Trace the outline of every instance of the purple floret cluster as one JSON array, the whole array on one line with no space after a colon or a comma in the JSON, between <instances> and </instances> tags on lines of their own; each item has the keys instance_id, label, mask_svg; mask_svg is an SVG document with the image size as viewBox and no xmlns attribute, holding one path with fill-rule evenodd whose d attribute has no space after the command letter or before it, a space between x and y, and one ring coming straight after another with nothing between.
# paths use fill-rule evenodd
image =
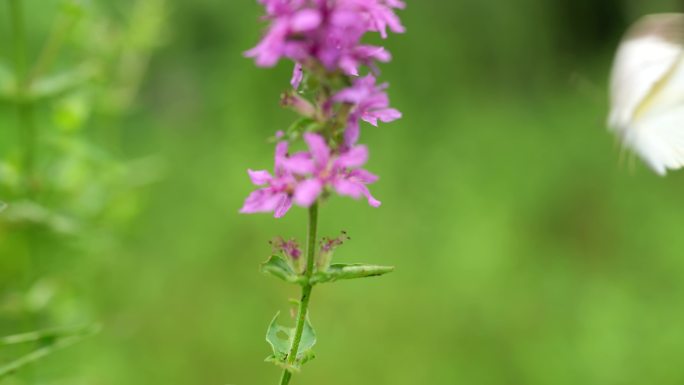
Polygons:
<instances>
[{"instance_id":1,"label":"purple floret cluster","mask_svg":"<svg viewBox=\"0 0 684 385\"><path fill-rule=\"evenodd\" d=\"M287 58L301 65L313 60L323 64L328 71L342 70L346 75L357 76L362 65L374 67L376 62L388 62L392 57L383 47L365 44L360 41L367 32L377 32L386 39L388 30L397 33L404 32L404 28L394 10L404 8L404 2L397 0L258 0L266 9L266 18L270 24L264 37L258 45L245 54L249 57L253 57L258 65L266 67L275 65L281 58Z\"/></svg>"},{"instance_id":2,"label":"purple floret cluster","mask_svg":"<svg viewBox=\"0 0 684 385\"><path fill-rule=\"evenodd\" d=\"M280 131L276 145L274 172L248 170L251 182L260 188L248 195L241 213L273 212L276 217L282 217L295 204L307 208L331 193L358 199L365 198L373 208L381 205L371 194L367 187L379 178L363 168L369 157L367 146L359 145L361 120L377 126L379 122L387 123L400 118L402 113L390 106L386 83L377 83L378 62L388 62L392 57L383 47L363 43L363 37L368 33L378 33L386 39L388 32L401 33L405 30L394 10L404 8L405 4L399 0L258 0L265 7L268 26L260 43L244 54L254 59L258 66L267 67L274 66L283 58L295 62L291 83L294 88L283 96L283 104L300 113L305 124L286 135ZM306 150L290 153L290 146L302 137Z\"/></svg>"}]
</instances>

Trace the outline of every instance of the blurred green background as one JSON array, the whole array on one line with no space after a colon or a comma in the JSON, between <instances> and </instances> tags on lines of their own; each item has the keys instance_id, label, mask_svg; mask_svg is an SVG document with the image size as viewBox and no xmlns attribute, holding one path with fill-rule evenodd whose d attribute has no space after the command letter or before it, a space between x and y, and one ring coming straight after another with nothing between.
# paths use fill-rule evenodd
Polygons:
<instances>
[{"instance_id":1,"label":"blurred green background","mask_svg":"<svg viewBox=\"0 0 684 385\"><path fill-rule=\"evenodd\" d=\"M395 61L381 67L394 105L405 113L402 120L379 128L365 127L362 139L373 151L368 167L382 177L372 190L384 205L378 210L353 200L332 199L321 210L321 236L345 230L353 237L336 255L339 262L367 262L396 265L398 271L386 277L317 287L313 295L311 319L319 334L318 355L293 384L446 384L603 385L684 383L684 235L684 180L679 173L661 179L628 157L622 163L618 144L606 130L608 72L614 50L625 27L645 13L679 10L683 4L667 0L457 0L411 0L401 16L409 32L386 41ZM163 384L275 384L280 370L262 361L270 352L263 335L275 311L285 311L296 290L258 273L258 266L271 252L267 241L277 235L304 237L306 213L298 208L279 221L267 216L241 216L236 213L251 188L245 169L271 167L273 146L264 140L296 118L278 106L279 93L288 87L291 64L283 63L273 70L258 69L241 54L259 40L261 8L253 0L155 0L95 1L24 0L28 61L36 61L48 36L61 36L58 53L44 70L45 76L63 73L68 81L34 103L35 167L30 173L22 162L26 146L11 93L14 49L8 0L0 2L0 141L0 199L10 205L0 220L0 336L58 326L101 323L102 332L25 368L2 384L136 385ZM37 346L0 346L0 363L7 363Z\"/></svg>"}]
</instances>

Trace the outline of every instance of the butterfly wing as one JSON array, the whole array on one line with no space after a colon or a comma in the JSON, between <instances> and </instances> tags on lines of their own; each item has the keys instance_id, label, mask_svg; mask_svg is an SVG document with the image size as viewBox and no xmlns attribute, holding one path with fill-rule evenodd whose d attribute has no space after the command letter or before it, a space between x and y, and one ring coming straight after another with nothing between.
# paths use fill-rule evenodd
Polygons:
<instances>
[{"instance_id":1,"label":"butterfly wing","mask_svg":"<svg viewBox=\"0 0 684 385\"><path fill-rule=\"evenodd\" d=\"M659 175L665 175L668 170L675 170L684 167L684 104L665 113L642 121L624 135L624 142L638 153L643 160Z\"/></svg>"},{"instance_id":2,"label":"butterfly wing","mask_svg":"<svg viewBox=\"0 0 684 385\"><path fill-rule=\"evenodd\" d=\"M684 54L684 14L664 14L645 17L632 28L618 50L611 80L611 112L609 122L610 127L621 136L624 144L636 151L657 173L664 175L668 169L676 169L684 166L684 67L682 58Z\"/></svg>"},{"instance_id":3,"label":"butterfly wing","mask_svg":"<svg viewBox=\"0 0 684 385\"><path fill-rule=\"evenodd\" d=\"M613 66L611 78L611 111L609 122L611 128L619 131L624 129L631 123L635 113L641 103L646 99L656 86L658 82L671 70L684 50L683 46L676 38L676 34L669 31L675 29L674 25L684 25L684 14L660 14L647 16L638 21L628 32L619 46Z\"/></svg>"}]
</instances>

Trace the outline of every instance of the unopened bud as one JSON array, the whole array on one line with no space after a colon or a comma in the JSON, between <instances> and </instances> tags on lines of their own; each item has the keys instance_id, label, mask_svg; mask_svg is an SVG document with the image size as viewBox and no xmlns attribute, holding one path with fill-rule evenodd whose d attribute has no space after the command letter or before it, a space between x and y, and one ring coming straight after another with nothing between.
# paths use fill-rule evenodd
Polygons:
<instances>
[{"instance_id":1,"label":"unopened bud","mask_svg":"<svg viewBox=\"0 0 684 385\"><path fill-rule=\"evenodd\" d=\"M316 110L313 104L307 100L293 92L287 92L282 94L281 101L281 105L292 109L301 115L308 118L313 118L316 114Z\"/></svg>"}]
</instances>

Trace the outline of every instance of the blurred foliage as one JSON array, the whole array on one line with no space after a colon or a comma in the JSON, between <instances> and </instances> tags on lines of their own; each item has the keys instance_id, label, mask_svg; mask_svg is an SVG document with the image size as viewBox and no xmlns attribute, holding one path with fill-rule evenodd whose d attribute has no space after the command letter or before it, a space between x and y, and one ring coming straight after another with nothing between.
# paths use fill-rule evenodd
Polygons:
<instances>
[{"instance_id":1,"label":"blurred foliage","mask_svg":"<svg viewBox=\"0 0 684 385\"><path fill-rule=\"evenodd\" d=\"M322 236L347 231L353 239L336 256L335 264L369 260L398 269L383 280L354 281L316 288L310 321L317 327L319 357L296 380L298 384L649 384L676 385L684 381L678 358L684 353L684 273L681 194L684 186L680 173L662 180L628 157L623 163L613 138L605 131L606 81L614 49L625 27L644 13L682 10L683 3L673 0L577 0L459 1L413 0L401 15L409 31L386 42L395 60L382 68L394 104L406 117L390 127L365 128L362 139L371 149L370 169L383 177L373 190L384 206L376 211L354 201L334 200L321 209ZM278 222L267 216L237 216L237 210L251 187L244 169L270 166L273 146L265 141L294 117L278 106L279 94L288 87L291 65L284 63L271 70L258 69L241 54L258 40L260 7L253 1L202 0L167 2L160 0L91 1L25 0L29 58L40 61L44 47L59 35L59 49L29 89L37 131L34 173L24 169L24 142L16 113L12 34L6 3L0 5L0 151L0 200L10 205L0 216L0 336L100 321L103 332L24 368L6 384L262 384L276 382L279 370L265 363L264 327L283 297L286 284L259 275L257 266L270 255L267 240L275 236L304 237L306 213L297 209ZM6 363L42 345L0 347L0 363Z\"/></svg>"},{"instance_id":2,"label":"blurred foliage","mask_svg":"<svg viewBox=\"0 0 684 385\"><path fill-rule=\"evenodd\" d=\"M5 60L0 61L0 96L3 126L0 159L0 197L8 204L0 219L0 330L4 334L92 323L98 319L89 299L79 294L78 282L71 273L94 254L110 248L118 242L118 234L135 217L144 198L140 188L160 178L162 170L162 161L152 156L126 160L120 157L119 124L129 114L152 53L160 44L165 15L164 0L132 2L118 19L99 3L74 0L36 2L12 0L2 5L12 12L2 13L13 32L6 35L13 49ZM30 369L24 378L21 370L60 348L70 345L82 338L67 334L64 338L37 339L21 349L1 352L0 379L19 370L18 383L42 382Z\"/></svg>"}]
</instances>

